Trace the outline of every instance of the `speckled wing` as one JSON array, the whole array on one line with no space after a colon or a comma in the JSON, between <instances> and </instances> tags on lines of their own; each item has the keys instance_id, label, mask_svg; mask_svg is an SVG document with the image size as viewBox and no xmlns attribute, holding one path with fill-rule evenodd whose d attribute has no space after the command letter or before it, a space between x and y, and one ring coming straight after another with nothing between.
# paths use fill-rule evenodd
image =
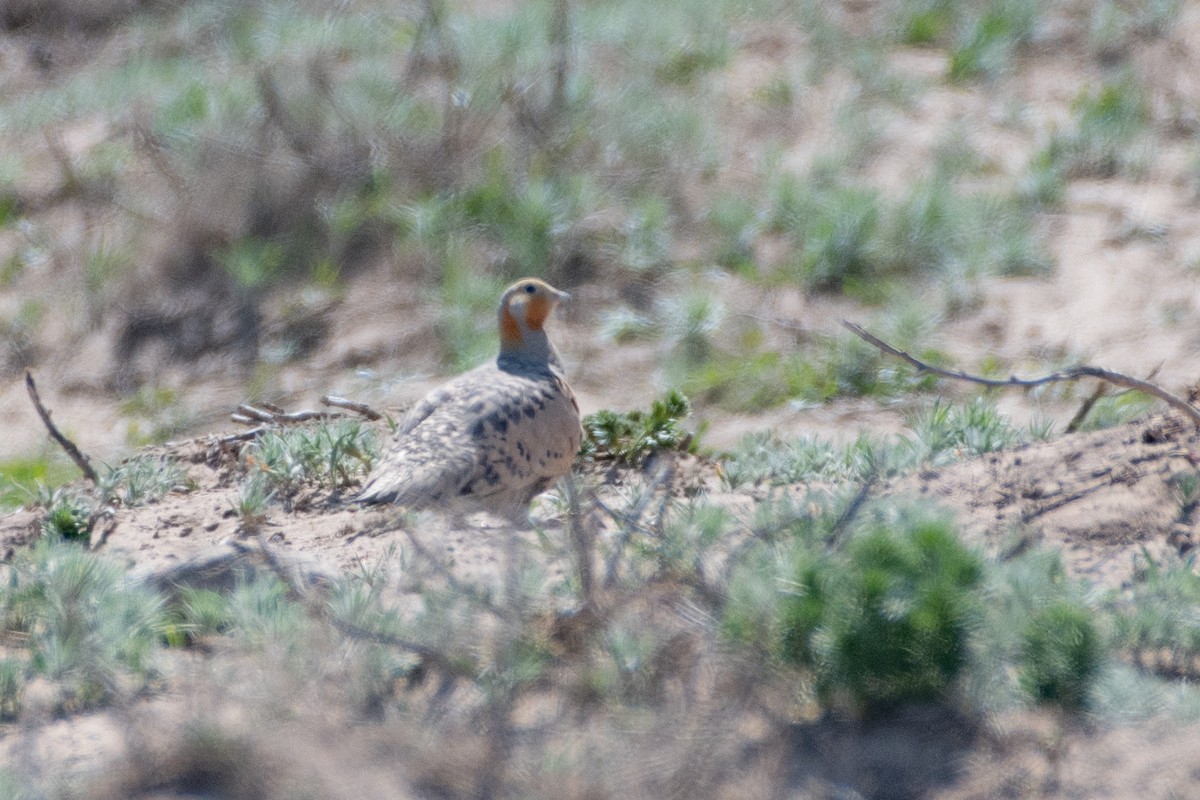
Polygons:
<instances>
[{"instance_id":1,"label":"speckled wing","mask_svg":"<svg viewBox=\"0 0 1200 800\"><path fill-rule=\"evenodd\" d=\"M397 432L395 443L372 473L358 499L363 502L425 506L493 498L499 504L525 503L570 469L581 440L580 414L570 389L561 377L549 370L531 374L514 374L490 365L465 374L433 392L415 406Z\"/></svg>"}]
</instances>

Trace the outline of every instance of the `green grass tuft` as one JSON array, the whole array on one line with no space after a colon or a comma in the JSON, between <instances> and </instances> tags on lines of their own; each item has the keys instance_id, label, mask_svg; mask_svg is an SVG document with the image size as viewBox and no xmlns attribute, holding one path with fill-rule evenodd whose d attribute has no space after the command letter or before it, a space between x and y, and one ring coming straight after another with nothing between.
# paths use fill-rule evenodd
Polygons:
<instances>
[{"instance_id":1,"label":"green grass tuft","mask_svg":"<svg viewBox=\"0 0 1200 800\"><path fill-rule=\"evenodd\" d=\"M1089 609L1066 599L1060 599L1036 611L1022 629L1023 652L1019 668L1019 682L1038 701L1057 704L1069 709L1083 708L1104 656L1102 641Z\"/></svg>"},{"instance_id":2,"label":"green grass tuft","mask_svg":"<svg viewBox=\"0 0 1200 800\"><path fill-rule=\"evenodd\" d=\"M42 538L3 569L3 591L0 595L0 631L24 633L25 650L19 656L29 674L41 675L55 682L61 688L63 709L82 709L101 705L116 695L122 686L144 685L154 676L153 652L164 628L165 608L159 596L127 583L121 566L60 540Z\"/></svg>"}]
</instances>

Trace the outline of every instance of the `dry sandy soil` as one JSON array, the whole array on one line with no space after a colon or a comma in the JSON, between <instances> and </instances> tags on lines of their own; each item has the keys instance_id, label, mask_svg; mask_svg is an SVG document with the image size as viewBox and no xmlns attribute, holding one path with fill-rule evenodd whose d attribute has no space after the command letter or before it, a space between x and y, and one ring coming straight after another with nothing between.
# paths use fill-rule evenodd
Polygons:
<instances>
[{"instance_id":1,"label":"dry sandy soil","mask_svg":"<svg viewBox=\"0 0 1200 800\"><path fill-rule=\"evenodd\" d=\"M561 736L625 766L600 784L638 796L685 796L687 785L653 783L669 763L709 758L727 768L719 777L726 797L883 798L1181 798L1197 796L1200 729L1167 721L1106 727L1032 711L971 722L947 712L917 709L887 721L779 720L742 706L732 723L716 697L720 676L707 676L714 689L686 714L672 696L657 719L629 721L616 745L583 726ZM1181 395L1200 375L1200 212L1192 135L1163 139L1144 176L1070 182L1063 206L1044 221L1056 268L1046 277L979 280L976 302L940 328L938 345L966 368L990 358L1032 374L1074 358L1155 380ZM1177 518L1171 476L1197 470L1200 436L1176 416L1158 415L1109 430L1066 436L919 473L876 489L926 498L954 512L967 538L996 554L1039 543L1060 548L1070 573L1110 588L1130 580L1137 555L1187 554L1196 543L1194 526ZM239 664L202 655L176 669L177 682L129 708L57 719L31 712L19 726L0 727L0 762L44 777L58 771L118 775L95 796L123 796L119 776L148 770L145 752L179 739L179 721L217 720L244 734L255 761L324 797L456 796L455 758L465 774L480 762L471 736L439 762L394 720L367 725L303 710L263 737L238 709L252 692ZM229 510L236 488L235 457L214 446L246 385L223 370L164 364L158 378L184 398L196 438L164 449L184 464L195 486L138 509L118 509L93 546L129 562L135 574L163 580L221 581L230 562L262 570L261 547ZM270 397L290 407L313 406L320 395L334 392L384 406L404 407L436 380L435 314L417 288L392 280L385 265L362 276L320 312L329 324L327 338L301 363L285 364L275 375ZM935 87L884 131L879 179L901 185L947 125L960 124L1000 171L1018 168L1052 128L1064 125L1070 104L1098 67L1065 68L1053 41L996 84ZM463 581L498 581L504 538L494 527L458 531L434 514L404 528L396 516L346 506L340 497L313 490L289 511L274 507L262 530L271 552L313 575L357 570L420 548ZM62 321L45 331L36 371L47 405L85 452L113 460L124 451L128 418L109 386L113 335ZM661 354L651 345L613 346L594 335L599 314L619 303L614 287L585 284L555 329L585 411L645 405L661 389ZM863 429L893 433L901 423L899 409L841 400L820 408L783 408L748 417L699 407L708 445L721 449L753 429L850 439ZM1186 3L1171 36L1145 43L1132 59L1161 120L1200 104L1200 4ZM872 313L843 299L758 289L727 276L713 282L730 310L778 320L781 341L794 330L834 335L839 319ZM46 438L16 375L0 386L0 456L21 455L45 447ZM774 72L790 43L763 31L727 67L725 93L732 109ZM765 489L726 490L707 459L687 459L671 492L703 492L741 514L764 496ZM1019 422L1040 414L1065 422L1078 400L1011 394L1000 403ZM563 569L565 522L544 504L538 512L546 541L526 543L554 568ZM38 515L26 510L0 519L0 556L31 540ZM895 55L895 69L916 78L945 73L944 54L915 50ZM819 123L797 124L795 145L783 162L800 164L829 134ZM27 284L0 291L5 309L65 277L53 264ZM821 120L839 99L835 80L797 118ZM254 779L230 765L225 797L257 797ZM69 205L49 212L40 224L83 226L92 217ZM1016 129L1003 117L1001 98L1020 97L1025 118ZM749 155L730 145L730 172L750 172ZM2 58L24 64L26 42L12 41ZM89 131L65 131L68 146L87 147ZM602 495L642 478L628 473L600 488ZM169 787L138 797L184 797ZM612 522L598 517L599 536L611 535ZM402 759L413 767L402 774L391 765Z\"/></svg>"},{"instance_id":2,"label":"dry sandy soil","mask_svg":"<svg viewBox=\"0 0 1200 800\"><path fill-rule=\"evenodd\" d=\"M1186 797L1195 783L1195 729L1168 721L1108 726L1046 713L1008 712L980 722L946 710L915 709L881 720L863 722L787 716L785 697L773 714L751 701L729 703L719 660L701 644L685 650L714 673L694 680L700 700L667 688L652 719L624 722L614 741L612 729L590 744L629 772L598 782L610 790L655 797L664 782L695 748L712 759L713 779L728 789L726 796L929 798L1052 797ZM246 738L248 764L221 766L241 782L264 781L278 769L316 783L328 797L422 796L424 792L466 790L445 772L479 770L479 755L470 748L432 757L390 723L352 722L333 710L294 709L294 721L273 723L270 736L256 736L244 710L288 678L243 675L252 665L221 658L218 651L179 657L162 689L119 710L55 719L38 713L40 684L30 689L30 712L21 724L0 733L0 756L44 776L52 769L80 775L117 774L111 796L123 796L121 786L146 784L153 752L168 763L166 783L181 791L193 780L181 724L220 724ZM130 563L132 574L172 592L177 584L226 589L247 572L293 569L297 584L404 561L409 581L401 581L391 601L402 607L449 573L465 586L500 586L505 533L485 518L466 528L432 512L407 521L395 513L348 507L341 496L317 488L299 493L290 512L275 506L256 536L229 511L239 476L236 457L208 438L159 450L185 465L193 486L145 507L120 510L96 531L93 547ZM1196 469L1200 434L1177 416L1163 415L1104 431L1066 436L894 480L876 491L926 498L954 512L968 540L1000 557L1037 544L1060 550L1070 572L1105 588L1130 581L1139 553L1164 558L1193 549L1193 525L1177 519L1171 476ZM715 463L689 456L678 460L668 492L680 499L699 493L743 516L768 492L763 486L732 492L722 487ZM535 514L541 534L524 536L524 548L550 572L571 570L565 519L545 502ZM621 613L669 616L683 636L711 644L711 629L679 612L690 606L687 588L666 586ZM583 745L599 733L566 722L545 709L562 707L552 692L534 693L516 717L551 721L556 735ZM8 551L33 537L39 513L14 514L0 522L0 543ZM643 481L637 470L583 478L614 506L625 488ZM611 518L595 515L592 522L602 543L617 534ZM406 766L398 770L368 755L392 748ZM420 704L420 688L400 691L405 706Z\"/></svg>"}]
</instances>

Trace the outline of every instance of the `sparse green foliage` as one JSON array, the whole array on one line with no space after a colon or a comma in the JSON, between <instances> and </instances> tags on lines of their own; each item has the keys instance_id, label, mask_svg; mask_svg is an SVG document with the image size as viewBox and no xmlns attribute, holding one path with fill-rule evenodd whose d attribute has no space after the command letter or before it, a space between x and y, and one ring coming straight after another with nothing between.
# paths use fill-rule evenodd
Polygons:
<instances>
[{"instance_id":1,"label":"sparse green foliage","mask_svg":"<svg viewBox=\"0 0 1200 800\"><path fill-rule=\"evenodd\" d=\"M1134 662L1160 674L1190 678L1200 674L1200 577L1195 572L1194 559L1172 560L1162 563L1146 558L1144 577L1111 603L1114 614L1114 644L1130 655Z\"/></svg>"},{"instance_id":2,"label":"sparse green foliage","mask_svg":"<svg viewBox=\"0 0 1200 800\"><path fill-rule=\"evenodd\" d=\"M1034 0L990 0L968 22L960 34L960 42L951 53L948 71L951 80L967 80L979 77L995 78L1008 68L1020 47L1027 43L1032 36L1040 9L1040 4Z\"/></svg>"},{"instance_id":3,"label":"sparse green foliage","mask_svg":"<svg viewBox=\"0 0 1200 800\"><path fill-rule=\"evenodd\" d=\"M775 485L812 481L861 481L873 476L888 476L907 464L900 443L893 443L862 433L849 444L838 445L818 437L801 437L789 440L770 432L747 434L723 462L723 476L731 488L760 482Z\"/></svg>"},{"instance_id":4,"label":"sparse green foliage","mask_svg":"<svg viewBox=\"0 0 1200 800\"><path fill-rule=\"evenodd\" d=\"M905 0L897 4L893 24L900 40L913 45L947 45L951 46L947 77L955 81L997 77L1008 68L1018 51L1032 37L1042 6L1029 0L989 0L983 3L963 4L938 0Z\"/></svg>"},{"instance_id":5,"label":"sparse green foliage","mask_svg":"<svg viewBox=\"0 0 1200 800\"><path fill-rule=\"evenodd\" d=\"M898 439L888 440L861 434L849 444L839 445L809 436L787 441L772 433L757 433L746 436L727 456L724 466L725 480L732 486L754 483L784 484L810 480L861 481L873 476L882 477L904 472L925 464L942 464L995 451L1046 434L1044 429L1022 431L1014 426L984 396L966 404L950 404L937 400L927 409L908 415L906 432Z\"/></svg>"},{"instance_id":6,"label":"sparse green foliage","mask_svg":"<svg viewBox=\"0 0 1200 800\"><path fill-rule=\"evenodd\" d=\"M182 586L179 591L179 600L170 607L164 631L165 640L169 646L185 646L201 636L219 634L227 632L232 624L232 617L229 598L214 591L198 589L188 586Z\"/></svg>"},{"instance_id":7,"label":"sparse green foliage","mask_svg":"<svg viewBox=\"0 0 1200 800\"><path fill-rule=\"evenodd\" d=\"M1186 523L1191 522L1194 514L1200 506L1200 472L1193 470L1181 471L1170 476L1168 483L1172 495L1178 504L1177 520Z\"/></svg>"},{"instance_id":8,"label":"sparse green foliage","mask_svg":"<svg viewBox=\"0 0 1200 800\"><path fill-rule=\"evenodd\" d=\"M137 506L157 501L174 488L186 486L186 474L177 461L151 455L137 455L112 467L106 466L101 472L97 488L102 503L107 503L115 500L128 507Z\"/></svg>"},{"instance_id":9,"label":"sparse green foliage","mask_svg":"<svg viewBox=\"0 0 1200 800\"><path fill-rule=\"evenodd\" d=\"M1034 156L1032 166L1036 175L1057 179L1058 175L1069 177L1111 177L1119 173L1141 168L1146 157L1144 135L1151 120L1151 112L1146 94L1131 73L1124 73L1121 77L1097 87L1084 89L1073 103L1074 129L1052 137L1043 150ZM1041 189L1036 194L1058 194Z\"/></svg>"},{"instance_id":10,"label":"sparse green foliage","mask_svg":"<svg viewBox=\"0 0 1200 800\"><path fill-rule=\"evenodd\" d=\"M254 531L267 517L267 508L274 497L274 492L270 487L273 473L261 471L252 470L239 487L236 499L230 502L232 509L240 521L244 529ZM285 480L281 485L287 485Z\"/></svg>"},{"instance_id":11,"label":"sparse green foliage","mask_svg":"<svg viewBox=\"0 0 1200 800\"><path fill-rule=\"evenodd\" d=\"M23 661L30 672L57 682L63 691L63 705L78 709L104 703L131 679L142 684L153 675L153 649L163 628L164 610L160 597L125 582L121 567L77 547L44 538L1 571L3 588L0 592L0 635L16 631L26 635Z\"/></svg>"},{"instance_id":12,"label":"sparse green foliage","mask_svg":"<svg viewBox=\"0 0 1200 800\"><path fill-rule=\"evenodd\" d=\"M254 649L273 648L289 654L298 655L304 648L309 621L302 606L289 599L287 586L273 576L266 576L238 586L229 599L227 610L228 627L233 635Z\"/></svg>"},{"instance_id":13,"label":"sparse green foliage","mask_svg":"<svg viewBox=\"0 0 1200 800\"><path fill-rule=\"evenodd\" d=\"M1109 60L1122 58L1138 40L1147 37L1165 36L1171 31L1183 5L1179 0L1158 0L1130 5L1112 0L1103 0L1090 6L1090 18L1087 25L1089 44L1098 58Z\"/></svg>"},{"instance_id":14,"label":"sparse green foliage","mask_svg":"<svg viewBox=\"0 0 1200 800\"><path fill-rule=\"evenodd\" d=\"M250 511L266 502L265 494L274 491L285 496L293 495L305 482L313 481L334 491L347 487L368 471L378 447L374 431L357 420L333 420L309 426L296 426L266 431L246 448L244 456L248 471L255 476L262 475L266 482L243 491L241 499Z\"/></svg>"},{"instance_id":15,"label":"sparse green foliage","mask_svg":"<svg viewBox=\"0 0 1200 800\"><path fill-rule=\"evenodd\" d=\"M1155 408L1157 401L1150 396L1131 390L1106 394L1098 399L1088 412L1079 428L1084 431L1105 429L1118 426L1149 413Z\"/></svg>"},{"instance_id":16,"label":"sparse green foliage","mask_svg":"<svg viewBox=\"0 0 1200 800\"><path fill-rule=\"evenodd\" d=\"M92 511L90 504L83 498L67 490L57 490L51 492L44 505L46 509L42 524L42 530L45 535L68 541L87 540Z\"/></svg>"},{"instance_id":17,"label":"sparse green foliage","mask_svg":"<svg viewBox=\"0 0 1200 800\"><path fill-rule=\"evenodd\" d=\"M946 699L967 661L969 632L979 612L978 590L983 569L982 561L958 542L950 525L941 519L907 520L899 530L878 525L852 539L844 553L830 553L802 560L796 569L780 608L783 657L812 671L823 703L871 713L901 704Z\"/></svg>"},{"instance_id":18,"label":"sparse green foliage","mask_svg":"<svg viewBox=\"0 0 1200 800\"><path fill-rule=\"evenodd\" d=\"M992 452L1017 443L1021 435L997 409L995 405L981 398L967 405L949 405L937 400L929 409L910 418L909 425L912 432L906 440L912 451L916 463L939 463Z\"/></svg>"},{"instance_id":19,"label":"sparse green foliage","mask_svg":"<svg viewBox=\"0 0 1200 800\"><path fill-rule=\"evenodd\" d=\"M690 402L679 390L671 390L661 398L653 401L649 412L637 409L626 412L604 410L587 415L583 420L584 438L580 453L581 457L594 461L610 460L626 464L640 464L657 452L695 449L696 443L694 437L684 430L681 423L690 413Z\"/></svg>"},{"instance_id":20,"label":"sparse green foliage","mask_svg":"<svg viewBox=\"0 0 1200 800\"><path fill-rule=\"evenodd\" d=\"M1055 703L1070 709L1077 709L1085 706L1090 688L1099 669L1103 655L1102 641L1088 608L1061 598L1036 611L1022 629L1023 651L1018 675L1022 686L1039 701Z\"/></svg>"},{"instance_id":21,"label":"sparse green foliage","mask_svg":"<svg viewBox=\"0 0 1200 800\"><path fill-rule=\"evenodd\" d=\"M465 240L451 239L445 243L443 252L442 275L439 297L439 327L445 347L444 359L457 371L469 369L479 365L483 360L496 352L496 302L504 287L504 278L491 276L482 278L471 270L469 249Z\"/></svg>"},{"instance_id":22,"label":"sparse green foliage","mask_svg":"<svg viewBox=\"0 0 1200 800\"><path fill-rule=\"evenodd\" d=\"M0 318L0 374L17 374L33 365L36 358L36 338L37 330L45 314L45 307L37 300L25 300L20 306L16 313L8 318Z\"/></svg>"}]
</instances>

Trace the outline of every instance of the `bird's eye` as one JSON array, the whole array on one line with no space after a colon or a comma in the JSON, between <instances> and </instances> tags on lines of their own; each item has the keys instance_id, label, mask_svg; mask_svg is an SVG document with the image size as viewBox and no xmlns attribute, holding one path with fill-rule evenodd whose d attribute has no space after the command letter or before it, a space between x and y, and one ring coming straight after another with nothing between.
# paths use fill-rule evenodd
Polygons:
<instances>
[{"instance_id":1,"label":"bird's eye","mask_svg":"<svg viewBox=\"0 0 1200 800\"><path fill-rule=\"evenodd\" d=\"M530 294L534 294L537 290L535 284L526 284L525 289L526 293Z\"/></svg>"}]
</instances>

